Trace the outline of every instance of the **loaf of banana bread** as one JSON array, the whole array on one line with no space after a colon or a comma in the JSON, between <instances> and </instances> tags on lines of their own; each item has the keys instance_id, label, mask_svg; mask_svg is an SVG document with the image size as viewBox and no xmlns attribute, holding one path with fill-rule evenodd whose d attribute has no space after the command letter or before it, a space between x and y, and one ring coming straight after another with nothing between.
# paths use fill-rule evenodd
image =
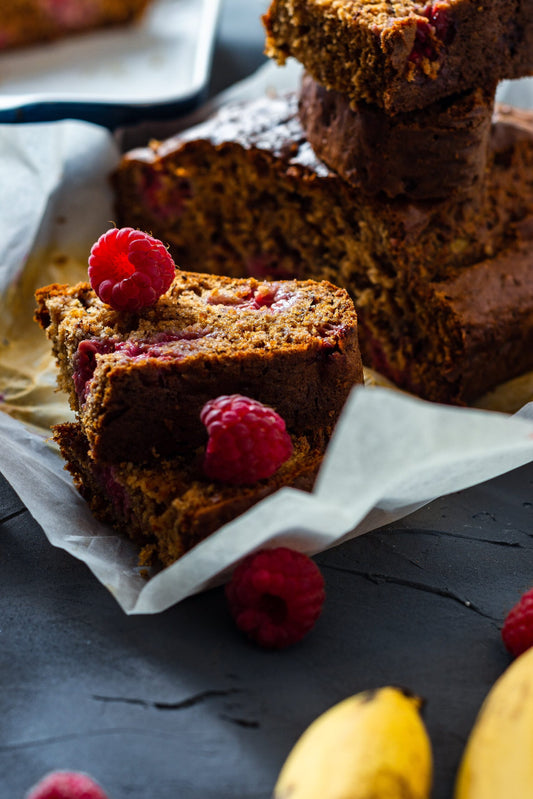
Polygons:
<instances>
[{"instance_id":1,"label":"loaf of banana bread","mask_svg":"<svg viewBox=\"0 0 533 799\"><path fill-rule=\"evenodd\" d=\"M7 0L2 5L0 17L0 50L52 40L99 28L126 24L140 18L151 0L59 0Z\"/></svg>"},{"instance_id":2,"label":"loaf of banana bread","mask_svg":"<svg viewBox=\"0 0 533 799\"><path fill-rule=\"evenodd\" d=\"M388 200L364 195L349 185L317 158L301 128L295 94L226 106L206 122L165 141L126 153L112 177L118 223L150 231L170 246L175 262L187 269L240 276L326 279L352 291L360 308L365 302L362 292L376 282L391 281L402 271L437 278L453 267L469 264L495 253L505 243L513 223L533 211L533 114L499 107L491 129L486 179L475 193L436 201Z\"/></svg>"},{"instance_id":3,"label":"loaf of banana bread","mask_svg":"<svg viewBox=\"0 0 533 799\"><path fill-rule=\"evenodd\" d=\"M87 282L71 286L55 284L38 289L36 319L51 340L58 367L58 383L66 391L89 442L92 457L102 463L141 462L156 457L183 453L205 443L206 433L199 414L206 401L218 395L243 394L274 408L284 420L290 434L325 437L330 434L352 387L363 380L354 306L347 293L325 281L285 281L271 282L178 272L169 290L153 305L134 313L114 310L100 300Z\"/></svg>"},{"instance_id":4,"label":"loaf of banana bread","mask_svg":"<svg viewBox=\"0 0 533 799\"><path fill-rule=\"evenodd\" d=\"M368 366L373 366L424 397L455 403L469 402L475 395L533 365L532 349L523 346L523 335L504 316L514 313L508 296L498 314L498 267L490 268L495 253L511 252L522 235L517 232L521 222L533 214L533 113L498 106L491 126L486 177L476 193L437 201L387 200L363 195L319 161L305 137L298 116L296 96L260 99L244 106L225 107L216 117L171 139L126 154L113 177L119 223L149 229L169 244L178 263L200 271L245 275L326 279L349 290L362 322L361 344ZM484 317L486 354L471 363L466 317L453 314L454 326L432 326L426 318L426 302L437 284L445 285L480 262L477 274L491 273L494 313ZM509 343L520 351L516 358L500 358L490 344L497 329L509 331ZM516 303L530 302L524 289L525 271L514 285L511 271L509 293L516 284ZM424 367L430 337L435 347L434 370L430 373ZM452 362L460 378L450 380L443 362ZM471 292L472 314L483 299ZM510 270L515 258L511 255L506 260Z\"/></svg>"},{"instance_id":5,"label":"loaf of banana bread","mask_svg":"<svg viewBox=\"0 0 533 799\"><path fill-rule=\"evenodd\" d=\"M295 57L322 86L347 94L351 99L379 105L391 114L422 108L441 98L476 87L489 86L501 80L526 76L533 73L533 0L485 0L481 3L470 0L435 0L426 4L413 0L273 0L263 19L266 30L266 53L282 65L288 57Z\"/></svg>"}]
</instances>

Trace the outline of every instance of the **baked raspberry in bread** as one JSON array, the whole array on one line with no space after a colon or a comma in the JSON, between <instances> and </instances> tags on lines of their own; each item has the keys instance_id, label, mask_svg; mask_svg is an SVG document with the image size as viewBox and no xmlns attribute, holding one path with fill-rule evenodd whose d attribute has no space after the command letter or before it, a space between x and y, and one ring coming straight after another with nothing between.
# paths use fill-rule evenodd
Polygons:
<instances>
[{"instance_id":1,"label":"baked raspberry in bread","mask_svg":"<svg viewBox=\"0 0 533 799\"><path fill-rule=\"evenodd\" d=\"M38 289L36 318L51 340L59 369L58 385L66 391L89 442L92 458L105 463L140 462L154 457L180 454L205 443L206 435L199 413L208 399L225 394L243 394L274 408L284 420L290 434L324 435L331 432L351 388L363 379L357 336L357 318L349 294L325 281L281 281L270 283L178 271L170 289L152 305L134 312L115 310L100 300L87 282L71 286L56 284Z\"/></svg>"},{"instance_id":2,"label":"baked raspberry in bread","mask_svg":"<svg viewBox=\"0 0 533 799\"><path fill-rule=\"evenodd\" d=\"M316 155L341 177L356 188L372 195L382 193L389 198L401 196L417 200L445 198L478 190L485 179L489 150L489 141L496 86L470 90L438 101L422 109L390 116L376 105L351 102L346 95L322 87L308 74L304 74L299 95L299 114L303 130Z\"/></svg>"},{"instance_id":3,"label":"baked raspberry in bread","mask_svg":"<svg viewBox=\"0 0 533 799\"><path fill-rule=\"evenodd\" d=\"M266 30L266 53L282 64L290 57L295 57L322 86L347 94L351 99L379 105L391 114L422 108L441 98L473 88L492 85L501 80L526 76L533 72L533 3L529 0L486 0L482 3L465 0L437 0L425 3L414 0L277 0L273 0L263 20Z\"/></svg>"},{"instance_id":4,"label":"baked raspberry in bread","mask_svg":"<svg viewBox=\"0 0 533 799\"><path fill-rule=\"evenodd\" d=\"M323 454L323 446L312 446L304 436L293 438L293 454L271 477L246 486L234 486L208 480L202 472L199 458L176 457L147 464L123 463L112 465L95 462L89 454L89 445L79 423L64 423L53 427L54 437L76 486L96 517L134 540L141 549L141 561L150 561L154 556L162 565L169 565L221 526L243 513L256 503L285 485L311 491Z\"/></svg>"}]
</instances>

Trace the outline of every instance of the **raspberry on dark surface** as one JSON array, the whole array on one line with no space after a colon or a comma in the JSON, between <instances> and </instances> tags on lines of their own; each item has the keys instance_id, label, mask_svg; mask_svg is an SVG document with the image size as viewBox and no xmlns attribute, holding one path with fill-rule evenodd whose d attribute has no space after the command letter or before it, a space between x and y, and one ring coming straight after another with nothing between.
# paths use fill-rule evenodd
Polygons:
<instances>
[{"instance_id":1,"label":"raspberry on dark surface","mask_svg":"<svg viewBox=\"0 0 533 799\"><path fill-rule=\"evenodd\" d=\"M210 479L235 484L252 484L273 475L277 470L292 454L292 443L283 419L271 408L255 400L237 394L221 396L207 402L203 408L200 417L207 430L209 436L203 466L205 475Z\"/></svg>"},{"instance_id":2,"label":"raspberry on dark surface","mask_svg":"<svg viewBox=\"0 0 533 799\"><path fill-rule=\"evenodd\" d=\"M168 290L175 275L176 267L168 251L162 242L141 231L126 227L121 229L112 229L103 234L93 246L89 259L89 279L92 287L101 300L116 310L134 312L148 306L154 305L158 298Z\"/></svg>"},{"instance_id":3,"label":"raspberry on dark surface","mask_svg":"<svg viewBox=\"0 0 533 799\"><path fill-rule=\"evenodd\" d=\"M230 581L226 586L226 595L230 612L238 628L251 640L262 647L270 649L282 649L298 642L313 628L321 612L325 597L324 580L318 566L308 556L286 547L278 547L273 549L263 549L246 557L236 568Z\"/></svg>"},{"instance_id":4,"label":"raspberry on dark surface","mask_svg":"<svg viewBox=\"0 0 533 799\"><path fill-rule=\"evenodd\" d=\"M84 773L65 771L55 771L46 775L26 794L25 799L110 799L99 785L90 777Z\"/></svg>"},{"instance_id":5,"label":"raspberry on dark surface","mask_svg":"<svg viewBox=\"0 0 533 799\"><path fill-rule=\"evenodd\" d=\"M504 622L501 633L504 644L509 652L516 657L528 649L533 646L533 588L527 590L509 612Z\"/></svg>"}]
</instances>

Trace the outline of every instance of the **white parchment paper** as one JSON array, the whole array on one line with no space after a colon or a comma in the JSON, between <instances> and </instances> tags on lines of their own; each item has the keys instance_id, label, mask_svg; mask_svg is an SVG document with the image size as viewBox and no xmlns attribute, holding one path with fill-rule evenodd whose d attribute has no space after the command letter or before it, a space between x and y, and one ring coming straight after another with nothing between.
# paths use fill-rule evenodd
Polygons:
<instances>
[{"instance_id":1,"label":"white parchment paper","mask_svg":"<svg viewBox=\"0 0 533 799\"><path fill-rule=\"evenodd\" d=\"M50 542L84 561L128 613L156 613L192 594L225 580L236 562L255 548L283 543L311 555L401 517L437 497L482 482L533 460L533 404L514 416L489 410L449 408L417 400L390 388L375 386L355 389L349 399L327 453L313 495L284 488L208 538L173 565L146 580L137 566L138 552L132 543L95 521L74 488L54 445L49 442L50 424L72 418L65 399L55 388L55 369L46 337L33 321L34 289L53 281L72 282L85 278L89 246L113 223L112 200L106 177L120 158L116 144L106 130L85 123L66 121L36 125L0 126L0 174L4 188L0 195L0 409L0 469L43 529ZM300 77L297 67L284 70L270 66L216 100L214 104L289 85Z\"/></svg>"}]
</instances>

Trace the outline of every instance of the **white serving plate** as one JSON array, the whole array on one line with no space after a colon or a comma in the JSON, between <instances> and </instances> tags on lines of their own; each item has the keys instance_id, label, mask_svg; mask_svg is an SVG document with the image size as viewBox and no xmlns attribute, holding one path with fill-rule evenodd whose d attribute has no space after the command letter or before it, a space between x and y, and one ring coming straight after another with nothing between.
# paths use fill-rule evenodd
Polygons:
<instances>
[{"instance_id":1,"label":"white serving plate","mask_svg":"<svg viewBox=\"0 0 533 799\"><path fill-rule=\"evenodd\" d=\"M50 121L65 118L80 119L113 127L147 118L171 116L192 109L203 97L209 76L218 16L221 0L156 0L138 24L78 35L54 42L0 53L0 122Z\"/></svg>"}]
</instances>

